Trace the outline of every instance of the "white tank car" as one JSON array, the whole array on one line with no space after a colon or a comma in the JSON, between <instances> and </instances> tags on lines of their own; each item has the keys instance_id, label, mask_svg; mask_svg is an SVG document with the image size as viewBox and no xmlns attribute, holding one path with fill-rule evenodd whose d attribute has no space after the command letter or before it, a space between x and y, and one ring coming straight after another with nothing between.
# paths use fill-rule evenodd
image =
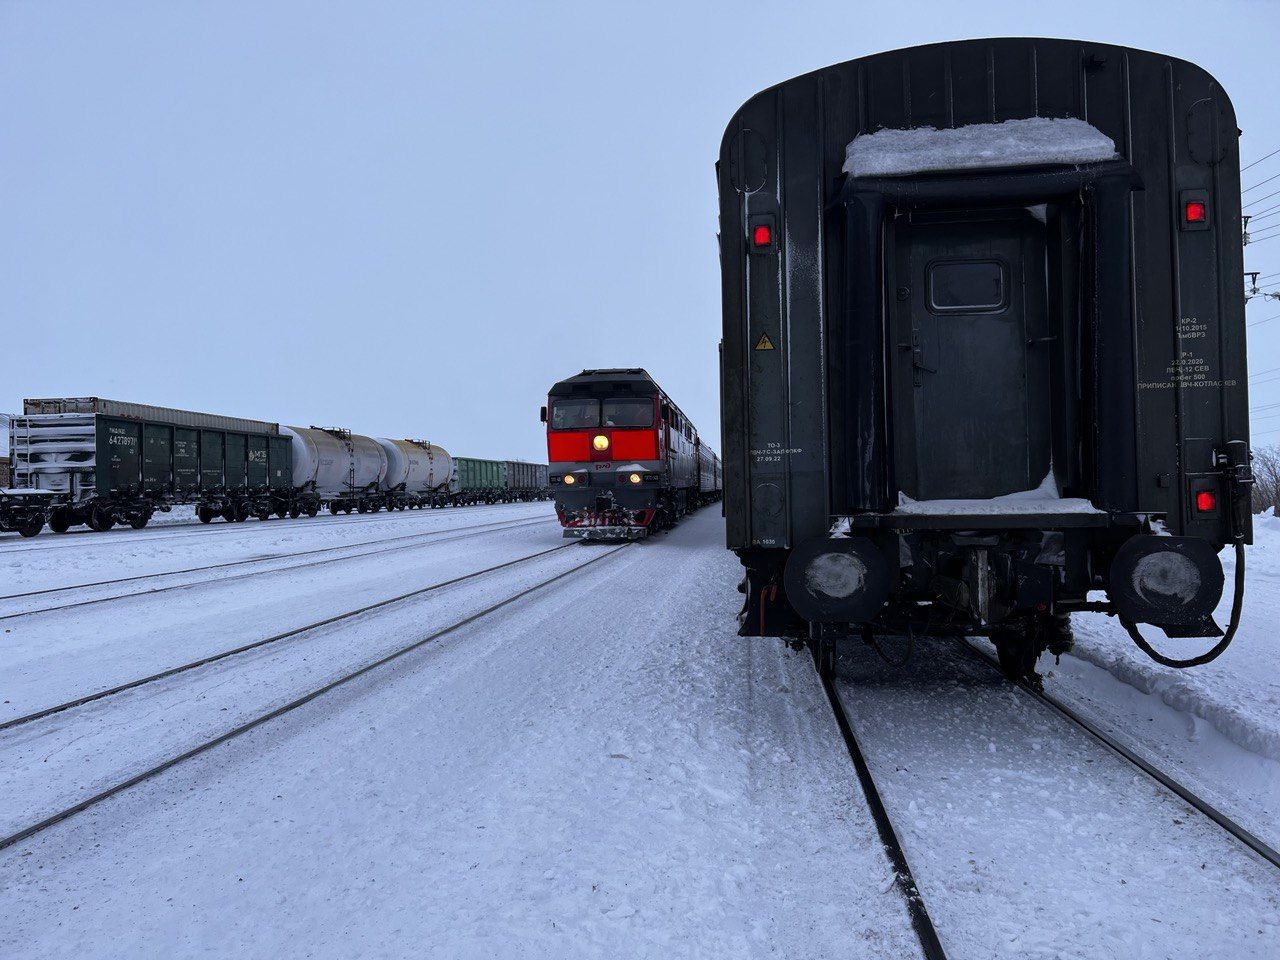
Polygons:
<instances>
[{"instance_id":1,"label":"white tank car","mask_svg":"<svg viewBox=\"0 0 1280 960\"><path fill-rule=\"evenodd\" d=\"M281 426L281 433L290 437L293 457L293 484L296 489L312 489L323 497L339 496L372 488L377 489L386 475L388 463L386 453L375 439L343 431Z\"/></svg>"},{"instance_id":2,"label":"white tank car","mask_svg":"<svg viewBox=\"0 0 1280 960\"><path fill-rule=\"evenodd\" d=\"M453 473L453 460L450 454L441 447L425 441L379 438L376 442L382 447L387 460L387 469L381 485L386 492L401 490L410 494L430 493L445 489Z\"/></svg>"}]
</instances>

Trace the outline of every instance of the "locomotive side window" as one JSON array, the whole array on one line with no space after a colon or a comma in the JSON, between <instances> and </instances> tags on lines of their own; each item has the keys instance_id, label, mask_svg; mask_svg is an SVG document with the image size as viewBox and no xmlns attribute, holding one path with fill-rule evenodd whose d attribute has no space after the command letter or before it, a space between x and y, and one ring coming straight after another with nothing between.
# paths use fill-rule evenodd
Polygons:
<instances>
[{"instance_id":1,"label":"locomotive side window","mask_svg":"<svg viewBox=\"0 0 1280 960\"><path fill-rule=\"evenodd\" d=\"M552 429L594 428L600 426L600 402L596 399L587 399L557 399L553 401L551 424Z\"/></svg>"},{"instance_id":2,"label":"locomotive side window","mask_svg":"<svg viewBox=\"0 0 1280 960\"><path fill-rule=\"evenodd\" d=\"M961 313L998 312L1007 306L1006 266L1001 262L990 260L953 260L930 263L928 274L929 308L933 313Z\"/></svg>"},{"instance_id":3,"label":"locomotive side window","mask_svg":"<svg viewBox=\"0 0 1280 960\"><path fill-rule=\"evenodd\" d=\"M647 427L653 425L653 401L647 398L603 400L602 426L613 427Z\"/></svg>"}]
</instances>

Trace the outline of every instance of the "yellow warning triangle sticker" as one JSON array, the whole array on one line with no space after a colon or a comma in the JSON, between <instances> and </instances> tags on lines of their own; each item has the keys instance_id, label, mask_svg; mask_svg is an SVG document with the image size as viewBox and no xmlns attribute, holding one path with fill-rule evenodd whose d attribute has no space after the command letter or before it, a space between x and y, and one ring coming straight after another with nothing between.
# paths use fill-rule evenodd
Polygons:
<instances>
[{"instance_id":1,"label":"yellow warning triangle sticker","mask_svg":"<svg viewBox=\"0 0 1280 960\"><path fill-rule=\"evenodd\" d=\"M768 336L767 332L762 332L754 348L757 351L761 351L774 350L775 348L771 340Z\"/></svg>"}]
</instances>

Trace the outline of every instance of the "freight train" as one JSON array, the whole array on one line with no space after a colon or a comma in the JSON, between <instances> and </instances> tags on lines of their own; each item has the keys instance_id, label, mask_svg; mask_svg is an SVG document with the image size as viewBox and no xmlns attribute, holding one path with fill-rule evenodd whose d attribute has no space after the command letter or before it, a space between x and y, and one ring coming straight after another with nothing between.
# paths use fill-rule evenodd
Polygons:
<instances>
[{"instance_id":1,"label":"freight train","mask_svg":"<svg viewBox=\"0 0 1280 960\"><path fill-rule=\"evenodd\" d=\"M1086 609L1117 615L1137 645L1161 663L1187 667L1221 654L1238 624L1251 519L1238 133L1232 103L1215 79L1192 62L1125 47L1063 40L993 39L928 45L855 59L772 86L748 100L727 125L717 163L723 300L722 401L728 545L746 568L740 633L801 638L829 653L836 637L980 634L993 639L1007 674L1034 682L1037 656L1070 646L1069 613ZM1212 617L1225 583L1218 552L1227 544L1236 550L1234 612L1225 635ZM1186 649L1182 638L1218 638L1203 656L1159 653L1141 633L1143 623L1163 629L1172 650Z\"/></svg>"},{"instance_id":2,"label":"freight train","mask_svg":"<svg viewBox=\"0 0 1280 960\"><path fill-rule=\"evenodd\" d=\"M587 369L554 385L540 414L547 427L549 481L565 537L585 539L641 539L656 530L668 528L697 507L719 499L723 488L720 459L702 440L694 426L644 369Z\"/></svg>"},{"instance_id":3,"label":"freight train","mask_svg":"<svg viewBox=\"0 0 1280 960\"><path fill-rule=\"evenodd\" d=\"M93 398L58 398L25 400L23 415L10 418L9 431L14 488L0 491L0 527L34 537L46 522L57 533L81 523L102 532L120 523L142 529L157 511L167 511L177 504L192 504L200 522L314 516L322 509L344 514L550 498L546 465L452 457L441 447L423 440L371 438L336 428L300 427Z\"/></svg>"}]
</instances>

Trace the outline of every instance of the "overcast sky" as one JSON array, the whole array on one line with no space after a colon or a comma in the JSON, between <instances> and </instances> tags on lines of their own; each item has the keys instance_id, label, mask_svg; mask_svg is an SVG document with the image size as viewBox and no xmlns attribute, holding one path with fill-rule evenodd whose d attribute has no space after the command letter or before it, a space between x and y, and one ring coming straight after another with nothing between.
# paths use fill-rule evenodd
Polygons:
<instances>
[{"instance_id":1,"label":"overcast sky","mask_svg":"<svg viewBox=\"0 0 1280 960\"><path fill-rule=\"evenodd\" d=\"M719 438L716 351L720 320L713 165L723 127L741 101L767 85L824 65L894 47L994 34L1078 37L1163 51L1201 63L1222 82L1238 107L1245 163L1280 147L1275 47L1280 10L1274 3L912 3L538 4L251 2L0 0L0 411L16 411L25 396L95 395L294 423L346 426L360 433L431 438L462 455L546 458L537 409L552 381L589 366L645 365L708 436ZM1280 368L1280 320L1251 329L1251 368ZM1246 251L1252 269L1280 273L1279 239ZM1245 186L1280 172L1277 156L1245 173ZM1280 400L1279 380L1256 384L1253 405ZM1254 424L1259 442L1280 439L1279 417ZM1251 321L1280 315L1274 301L1249 306Z\"/></svg>"}]
</instances>

